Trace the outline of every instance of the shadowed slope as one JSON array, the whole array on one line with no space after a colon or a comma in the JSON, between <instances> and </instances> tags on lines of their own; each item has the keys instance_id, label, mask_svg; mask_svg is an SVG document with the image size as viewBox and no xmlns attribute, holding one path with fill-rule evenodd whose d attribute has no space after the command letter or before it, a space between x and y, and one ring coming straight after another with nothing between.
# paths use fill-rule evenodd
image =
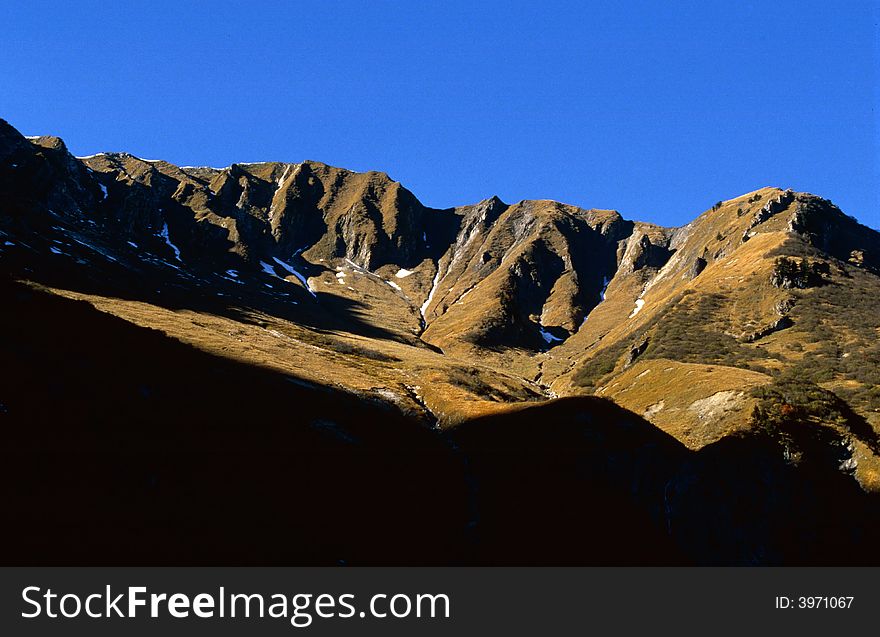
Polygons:
<instances>
[{"instance_id":1,"label":"shadowed slope","mask_svg":"<svg viewBox=\"0 0 880 637\"><path fill-rule=\"evenodd\" d=\"M3 432L3 498L8 520L7 535L17 539L4 547L2 563L329 564L340 562L403 563L444 562L461 553L455 547L466 519L466 496L458 462L438 435L392 408L285 376L210 356L161 335L95 311L92 307L3 282L0 288L7 309L0 317L0 347L7 375L0 393L0 422Z\"/></svg>"}]
</instances>

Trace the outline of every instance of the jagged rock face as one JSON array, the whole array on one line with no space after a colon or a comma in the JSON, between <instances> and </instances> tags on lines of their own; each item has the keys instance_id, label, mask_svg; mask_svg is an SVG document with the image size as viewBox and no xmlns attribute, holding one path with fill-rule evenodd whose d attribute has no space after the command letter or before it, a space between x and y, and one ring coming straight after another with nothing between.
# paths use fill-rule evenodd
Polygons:
<instances>
[{"instance_id":1,"label":"jagged rock face","mask_svg":"<svg viewBox=\"0 0 880 637\"><path fill-rule=\"evenodd\" d=\"M335 296L382 311L393 303L401 329L442 350L515 349L531 352L560 348L561 343L588 348L608 332L609 319L638 330L668 299L705 279L715 264L736 262L740 236L756 237L784 230L802 237L818 249L863 268L872 269L877 261L877 234L860 227L824 199L769 188L713 208L689 225L674 230L624 220L615 211L587 210L548 201L525 201L509 206L495 197L474 205L446 210L427 209L407 190L383 173L355 173L315 162L235 164L224 169L177 167L162 161L146 161L124 153L101 154L79 160L71 157L59 139L46 137L28 141L5 123L2 128L2 152L17 173L4 171L4 187L11 205L38 208L97 224L96 232L113 243L127 242L176 267L222 275L228 270L275 275L315 296L329 285ZM767 310L756 314L749 325L730 326L732 334L757 334L780 317ZM372 288L357 285L360 276L372 282ZM777 288L803 287L779 281Z\"/></svg>"},{"instance_id":2,"label":"jagged rock face","mask_svg":"<svg viewBox=\"0 0 880 637\"><path fill-rule=\"evenodd\" d=\"M196 241L190 231L194 223L214 226L222 231L230 245L209 244L192 247L210 251L213 257L231 250L248 261L263 260L273 255L287 261L300 254L312 260L347 259L368 270L390 263L392 258L410 265L424 250L424 241L418 240L428 212L409 192L380 173L357 174L313 163L296 164L233 165L212 175L204 170L186 173L160 163L149 171L134 175L135 183L149 186L169 182L176 187L170 199L186 210L186 219L178 219L183 245ZM159 197L166 196L166 189L160 189ZM140 160L126 158L130 164ZM91 158L90 163L104 161Z\"/></svg>"},{"instance_id":3,"label":"jagged rock face","mask_svg":"<svg viewBox=\"0 0 880 637\"><path fill-rule=\"evenodd\" d=\"M101 192L95 182L89 179L86 168L71 156L60 139L53 137L41 137L30 142L4 121L0 119L0 161L5 169L0 174L0 194L7 214L20 217L30 212L32 208L70 210L80 213L94 204Z\"/></svg>"},{"instance_id":4,"label":"jagged rock face","mask_svg":"<svg viewBox=\"0 0 880 637\"><path fill-rule=\"evenodd\" d=\"M7 130L8 144L24 156L36 154L54 190L43 198L45 207L90 218L102 224L102 232L151 250L167 262L182 260L194 269L263 271L281 261L280 277L289 268L298 269L303 283L349 265L371 274L387 268L386 281L398 270L417 273L411 280L396 283L409 306L413 332L421 330L424 341L446 349L477 347L547 349L577 333L606 291L635 285L643 295L660 280L694 279L710 264L726 255L724 245L711 249L704 243L694 255L696 226L675 231L625 221L612 211L589 211L552 202L526 201L510 206L496 198L450 211L424 208L410 192L381 173L354 173L314 162L238 164L222 169L177 167L162 161L145 161L123 153L97 155L80 161L70 157L59 140L48 138L32 143ZM753 233L792 204L793 194L785 191L742 218L745 233ZM870 265L873 258L870 247L840 243L851 249L846 256ZM793 225L806 228L812 203L799 202L801 212ZM41 192L37 184L30 183L29 192Z\"/></svg>"},{"instance_id":5,"label":"jagged rock face","mask_svg":"<svg viewBox=\"0 0 880 637\"><path fill-rule=\"evenodd\" d=\"M672 253L665 245L654 245L646 234L642 236L638 243L634 254L632 258L633 270L639 270L645 267L649 267L660 268L665 265Z\"/></svg>"},{"instance_id":6,"label":"jagged rock face","mask_svg":"<svg viewBox=\"0 0 880 637\"><path fill-rule=\"evenodd\" d=\"M705 268L708 264L707 260L702 257L696 257L687 275L689 279L696 278Z\"/></svg>"},{"instance_id":7,"label":"jagged rock face","mask_svg":"<svg viewBox=\"0 0 880 637\"><path fill-rule=\"evenodd\" d=\"M135 243L153 244L167 223L169 238L191 262L209 263L218 268L257 266L258 262L276 256L286 261L300 254L311 260L348 259L369 271L390 263L414 266L427 256L427 231L439 224L428 216L452 218L426 208L402 186L380 173L357 174L315 163L236 165L223 169L179 168L163 161L145 161L123 153L99 154L80 161L71 157L60 143L35 151L31 143L17 136L24 169L28 155L41 165L26 190L41 195L40 179L55 189L42 196L42 205L69 214L86 215L107 225L106 230ZM17 193L10 193L10 200L21 201Z\"/></svg>"},{"instance_id":8,"label":"jagged rock face","mask_svg":"<svg viewBox=\"0 0 880 637\"><path fill-rule=\"evenodd\" d=\"M649 268L655 271L664 266L675 251L674 249L670 249L672 234L670 230L648 224L636 223L632 233L621 242L618 251L619 269L629 273L634 273L645 268Z\"/></svg>"},{"instance_id":9,"label":"jagged rock face","mask_svg":"<svg viewBox=\"0 0 880 637\"><path fill-rule=\"evenodd\" d=\"M413 313L418 311L425 342L454 347L458 344L538 349L573 332L599 300L604 281L614 276L617 244L631 234L634 226L612 211L588 211L552 202L522 202L511 207L496 198L453 210L426 209L410 192L381 173L354 173L314 162L235 165L223 169L178 167L163 161L146 161L125 153L104 153L77 160L69 155L61 142L47 137L32 143L7 126L5 133L9 150L34 163L24 190L41 198L40 205L77 221L84 219L99 225L102 237L140 247L168 263L202 271L284 271L298 268L300 283L311 288L310 278L350 266L371 275L380 270L418 272L413 288L402 291ZM649 243L641 247L647 261L656 260L655 247ZM482 303L461 307L469 293ZM22 201L22 193L10 192L10 200Z\"/></svg>"},{"instance_id":10,"label":"jagged rock face","mask_svg":"<svg viewBox=\"0 0 880 637\"><path fill-rule=\"evenodd\" d=\"M461 210L462 220L458 236L446 254L440 259L429 302L425 308L428 325L424 338L446 348L462 342L483 346L513 346L540 347L577 330L587 313L599 302L603 279L614 276L617 242L630 227L613 211L590 211L546 201L525 201L509 207L494 199Z\"/></svg>"},{"instance_id":11,"label":"jagged rock face","mask_svg":"<svg viewBox=\"0 0 880 637\"><path fill-rule=\"evenodd\" d=\"M763 223L775 215L788 208L795 197L794 191L787 190L766 203L754 216L747 229L747 231Z\"/></svg>"},{"instance_id":12,"label":"jagged rock face","mask_svg":"<svg viewBox=\"0 0 880 637\"><path fill-rule=\"evenodd\" d=\"M292 233L299 227L302 220L290 215L291 207L295 210L304 194L310 191L311 211L299 211L300 216L310 214L312 218L319 217L326 228L323 233L317 227L311 236L304 236L297 247L307 247L305 254L308 258L347 259L370 271L391 263L403 266L414 266L425 254L427 216L433 213L418 202L416 198L398 183L379 173L356 174L320 165L302 164L290 178L296 189L284 191L285 201L289 204L277 213Z\"/></svg>"}]
</instances>

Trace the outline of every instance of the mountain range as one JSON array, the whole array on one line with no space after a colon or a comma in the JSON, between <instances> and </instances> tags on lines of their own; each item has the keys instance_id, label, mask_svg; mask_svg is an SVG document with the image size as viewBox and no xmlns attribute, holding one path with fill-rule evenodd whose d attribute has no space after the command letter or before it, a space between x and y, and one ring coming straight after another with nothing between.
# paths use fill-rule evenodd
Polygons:
<instances>
[{"instance_id":1,"label":"mountain range","mask_svg":"<svg viewBox=\"0 0 880 637\"><path fill-rule=\"evenodd\" d=\"M6 545L3 563L100 563L877 564L880 552L880 235L819 196L768 186L713 205L684 226L671 228L625 219L617 212L535 199L508 204L496 197L450 209L429 208L384 172L359 173L315 162L234 164L226 168L190 167L113 152L74 158L57 136L26 137L0 119L0 281L3 312L0 418L5 434L3 495L17 542Z\"/></svg>"}]
</instances>

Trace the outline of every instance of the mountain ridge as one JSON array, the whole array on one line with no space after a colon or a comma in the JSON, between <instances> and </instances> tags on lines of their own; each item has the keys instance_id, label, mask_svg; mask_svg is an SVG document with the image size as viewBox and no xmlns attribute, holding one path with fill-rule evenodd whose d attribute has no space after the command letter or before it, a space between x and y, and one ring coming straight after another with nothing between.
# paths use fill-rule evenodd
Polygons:
<instances>
[{"instance_id":1,"label":"mountain ridge","mask_svg":"<svg viewBox=\"0 0 880 637\"><path fill-rule=\"evenodd\" d=\"M233 164L225 168L183 167L117 152L74 158L56 136L26 138L0 120L0 267L4 298L29 324L7 326L6 354L28 373L18 383L20 397L0 393L0 414L42 464L37 434L76 441L78 426L93 435L88 414L106 414L105 402L133 415L142 407L163 420L153 432L138 428L122 453L135 453L140 439L184 475L163 447L179 427L209 432L214 421L248 448L275 457L246 420L251 412L298 433L291 440L324 454L323 435L359 448L359 440L430 457L430 465L478 505L482 517L451 521L409 512L418 534L439 523L478 529L457 535L433 559L505 562L515 554L528 563L561 562L579 544L576 532L554 548L558 528L530 521L521 532L544 540L526 551L522 533L507 534L523 520L507 489L513 484L543 516L564 511L587 492L618 523L595 537L620 561L638 540L626 526L651 528L636 561L742 563L830 559L814 541L824 511L874 524L879 518L873 494L880 492L880 236L819 196L767 187L719 202L682 227L670 228L626 219L615 210L583 208L550 200L503 201L496 196L454 208L432 209L384 172L358 173L316 162ZM756 500L741 530L714 528L711 542L700 539L704 508L739 507L740 496ZM777 513L773 523L800 538L791 552L767 536L759 523L786 493L794 495L789 514L809 513L803 527ZM117 349L126 339L154 373L186 363L196 376L174 370L158 392ZM233 394L237 376L261 404L223 411L212 395L212 383ZM407 464L454 517L462 500ZM110 400L76 378L77 364L122 394ZM187 450L196 465L219 469L190 441ZM156 395L169 396L188 416L180 423ZM68 323L89 336L90 349L65 336ZM589 512L578 511L570 528L590 532ZM719 468L751 467L742 485ZM830 536L843 543L859 528L835 527ZM383 437L383 419L391 419L402 438ZM701 480L727 490L718 504ZM784 487L766 494L759 487L772 479ZM867 546L859 540L848 559L855 562ZM323 406L317 411L297 410L298 400ZM151 358L149 338L169 359ZM422 542L412 539L408 555L421 554ZM62 336L40 336L56 325Z\"/></svg>"},{"instance_id":2,"label":"mountain ridge","mask_svg":"<svg viewBox=\"0 0 880 637\"><path fill-rule=\"evenodd\" d=\"M754 238L765 242L768 229L818 241L834 234L844 237L835 248L836 258L857 259L859 268L875 269L880 235L856 223L823 199L767 187L717 204L684 226L669 228L626 219L614 210L587 209L548 200L525 200L510 205L493 196L477 203L442 210L424 207L412 193L380 171L357 173L317 162L232 164L224 168L180 168L161 160L144 160L127 153L104 153L73 159L62 140L48 135L27 140L4 122L2 131L8 147L49 152L69 185L65 194L49 193L45 208L73 206L103 237L150 251L159 267L192 268L240 282L241 271L286 280L292 303L306 308L332 293L340 302L389 311L388 326L407 342L496 358L495 368L504 368L512 361L499 350L564 351L570 341L589 347L607 337L609 320L625 333L654 314L652 298L680 288L680 279L693 280ZM756 335L779 318L766 307L754 318ZM516 369L517 374L530 379L536 372L546 381L548 369ZM552 380L558 387L563 370L557 369ZM857 244L857 256L843 253Z\"/></svg>"}]
</instances>

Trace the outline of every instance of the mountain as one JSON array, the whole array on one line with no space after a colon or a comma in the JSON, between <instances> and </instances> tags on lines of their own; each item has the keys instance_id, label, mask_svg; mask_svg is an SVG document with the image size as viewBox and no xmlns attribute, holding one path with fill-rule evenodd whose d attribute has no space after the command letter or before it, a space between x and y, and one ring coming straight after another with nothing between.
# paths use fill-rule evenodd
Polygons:
<instances>
[{"instance_id":1,"label":"mountain","mask_svg":"<svg viewBox=\"0 0 880 637\"><path fill-rule=\"evenodd\" d=\"M880 554L871 539L880 527L880 236L819 196L768 187L716 204L680 229L627 220L614 210L585 209L552 201L502 202L498 197L450 209L431 209L383 172L357 173L315 162L236 164L225 168L189 167L112 152L75 159L57 137L26 138L0 119L0 268L5 311L2 345L8 378L0 389L0 419L7 434L5 496L27 549L3 558L74 562L107 547L101 561L320 563L662 563L751 564L878 563ZM45 547L60 531L69 539L48 553Z\"/></svg>"}]
</instances>

